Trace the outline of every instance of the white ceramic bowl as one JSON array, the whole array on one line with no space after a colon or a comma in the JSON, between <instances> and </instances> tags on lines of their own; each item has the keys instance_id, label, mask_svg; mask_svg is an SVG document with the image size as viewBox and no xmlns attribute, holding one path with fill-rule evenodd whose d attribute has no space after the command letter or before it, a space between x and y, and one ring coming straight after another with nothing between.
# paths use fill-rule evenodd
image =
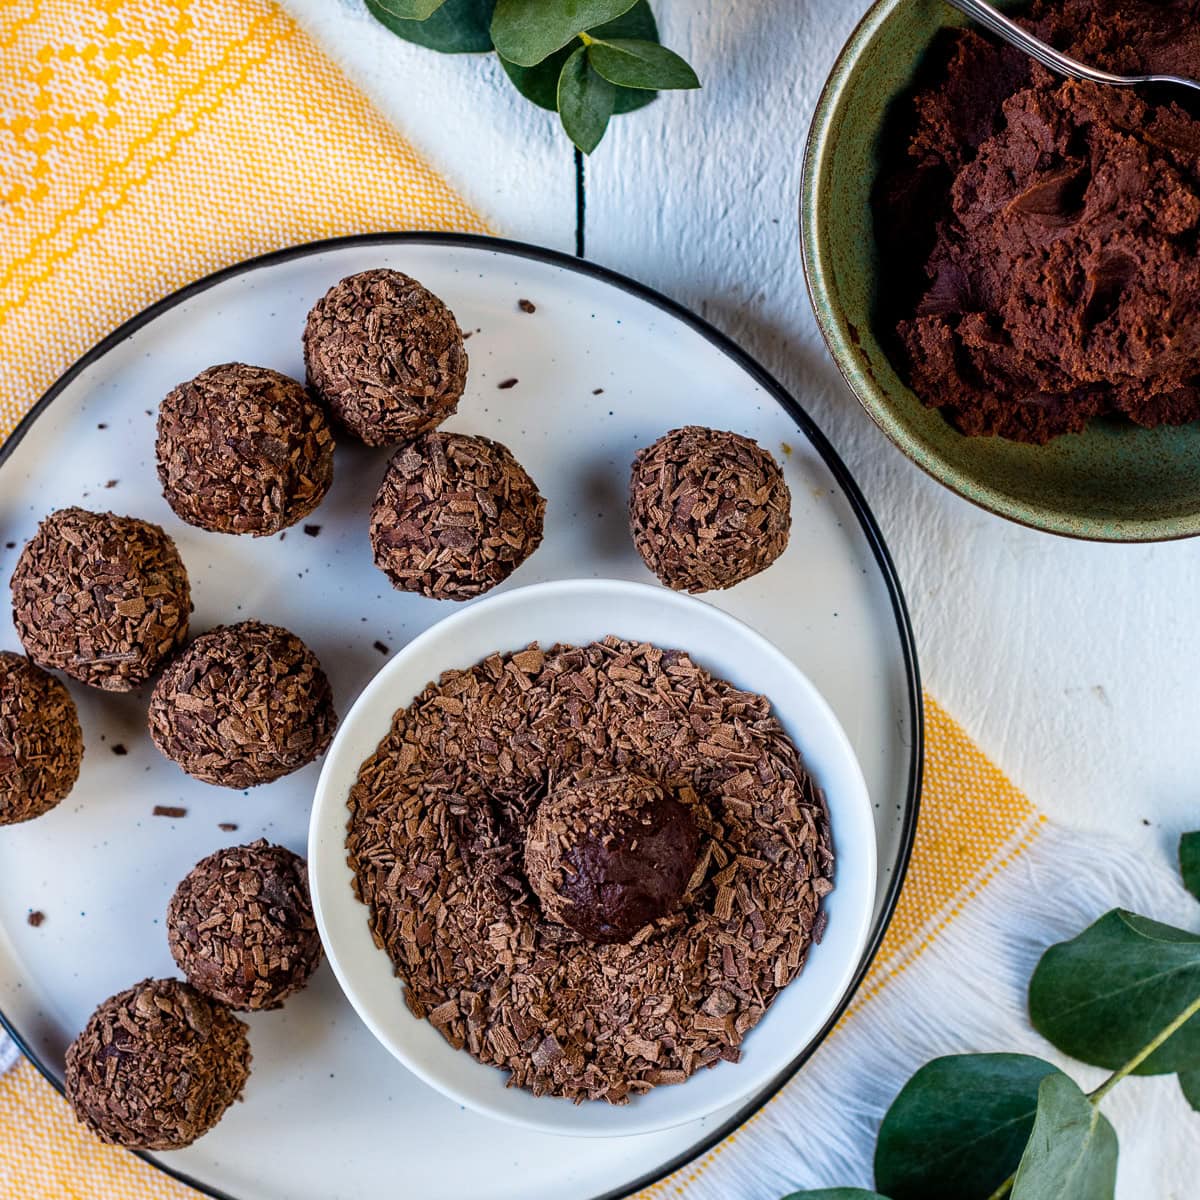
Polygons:
<instances>
[{"instance_id":1,"label":"white ceramic bowl","mask_svg":"<svg viewBox=\"0 0 1200 1200\"><path fill-rule=\"evenodd\" d=\"M581 580L538 584L480 600L444 619L408 644L384 666L344 718L321 772L312 813L309 843L310 880L317 923L333 970L352 1006L381 1043L410 1070L453 1100L495 1118L552 1133L579 1136L633 1135L684 1124L750 1097L804 1050L836 1007L850 983L867 939L875 887L876 844L868 791L850 743L830 708L801 671L757 632L711 605L661 588L628 582ZM782 992L744 1044L741 1062L702 1071L681 1085L659 1087L622 1108L595 1101L581 1105L505 1087L506 1074L453 1049L428 1022L417 1020L407 1009L389 958L373 943L365 907L353 897L345 850L346 800L361 765L388 732L394 715L445 670L467 668L493 653L519 650L531 642L585 645L610 634L686 651L700 665L740 687L766 695L828 799L836 854L835 888L825 903L829 923L821 944L812 948L802 974Z\"/></svg>"}]
</instances>

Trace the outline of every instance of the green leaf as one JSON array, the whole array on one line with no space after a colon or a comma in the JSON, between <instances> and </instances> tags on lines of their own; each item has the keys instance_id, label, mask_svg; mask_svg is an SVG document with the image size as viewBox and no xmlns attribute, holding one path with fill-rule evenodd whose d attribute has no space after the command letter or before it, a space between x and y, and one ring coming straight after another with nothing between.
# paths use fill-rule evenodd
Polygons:
<instances>
[{"instance_id":1,"label":"green leaf","mask_svg":"<svg viewBox=\"0 0 1200 1200\"><path fill-rule=\"evenodd\" d=\"M1038 1104L1034 1127L1019 1166L1011 1193L1012 1200L1112 1200L1115 1188L1118 1153L1117 1136L1112 1126L1071 1079L1063 1075L1051 1075L1043 1080L1038 1090Z\"/></svg>"},{"instance_id":2,"label":"green leaf","mask_svg":"<svg viewBox=\"0 0 1200 1200\"><path fill-rule=\"evenodd\" d=\"M888 1200L876 1192L855 1188L835 1188L796 1192L782 1198L782 1200Z\"/></svg>"},{"instance_id":3,"label":"green leaf","mask_svg":"<svg viewBox=\"0 0 1200 1200\"><path fill-rule=\"evenodd\" d=\"M587 62L586 49L582 46L569 57L562 70L558 85L558 108L564 129L575 145L586 154L591 154L602 139L614 110L615 92L613 85L593 71Z\"/></svg>"},{"instance_id":4,"label":"green leaf","mask_svg":"<svg viewBox=\"0 0 1200 1200\"><path fill-rule=\"evenodd\" d=\"M1179 855L1183 883L1196 898L1200 900L1200 831L1183 834L1180 842Z\"/></svg>"},{"instance_id":5,"label":"green leaf","mask_svg":"<svg viewBox=\"0 0 1200 1200\"><path fill-rule=\"evenodd\" d=\"M595 38L589 48L589 61L596 71L614 84L637 89L687 89L700 87L700 82L692 68L677 54L654 42L626 39L602 40Z\"/></svg>"},{"instance_id":6,"label":"green leaf","mask_svg":"<svg viewBox=\"0 0 1200 1200\"><path fill-rule=\"evenodd\" d=\"M1178 1079L1185 1098L1194 1110L1200 1113L1200 1070L1180 1072Z\"/></svg>"},{"instance_id":7,"label":"green leaf","mask_svg":"<svg viewBox=\"0 0 1200 1200\"><path fill-rule=\"evenodd\" d=\"M426 20L444 4L447 0L373 0L373 6L382 10L395 19L422 21Z\"/></svg>"},{"instance_id":8,"label":"green leaf","mask_svg":"<svg viewBox=\"0 0 1200 1200\"><path fill-rule=\"evenodd\" d=\"M903 1088L885 1116L878 1138L875 1160L875 1186L894 1200L987 1200L1017 1167L1034 1122L1040 1083L1048 1076L1060 1073L1053 1065L1031 1056L1012 1054L955 1055L934 1060L918 1071Z\"/></svg>"},{"instance_id":9,"label":"green leaf","mask_svg":"<svg viewBox=\"0 0 1200 1200\"><path fill-rule=\"evenodd\" d=\"M581 32L588 31L618 17L633 7L635 0L498 0L491 28L493 42L500 55L518 66L531 67L567 45Z\"/></svg>"},{"instance_id":10,"label":"green leaf","mask_svg":"<svg viewBox=\"0 0 1200 1200\"><path fill-rule=\"evenodd\" d=\"M1091 1064L1115 1070L1132 1059L1200 997L1200 936L1121 910L1113 910L1072 940L1050 947L1042 957L1030 983L1029 1002L1031 1020L1038 1031L1062 1052ZM1200 1068L1200 1013L1185 1024L1137 1068L1137 1074L1155 1074Z\"/></svg>"},{"instance_id":11,"label":"green leaf","mask_svg":"<svg viewBox=\"0 0 1200 1200\"><path fill-rule=\"evenodd\" d=\"M409 41L443 53L483 53L493 50L490 33L490 23L496 0L447 0L426 20L403 19L394 16L385 6L386 0L366 0L367 9L372 15L394 33Z\"/></svg>"},{"instance_id":12,"label":"green leaf","mask_svg":"<svg viewBox=\"0 0 1200 1200\"><path fill-rule=\"evenodd\" d=\"M583 43L577 39L532 68L521 67L500 56L500 61L510 80L525 98L550 111L557 111L557 89L563 66L569 57ZM597 36L614 37L632 37L647 40L658 40L658 31L648 0L639 0L628 12L594 31ZM643 107L655 100L657 93L639 89L617 88L613 114L622 115Z\"/></svg>"}]
</instances>

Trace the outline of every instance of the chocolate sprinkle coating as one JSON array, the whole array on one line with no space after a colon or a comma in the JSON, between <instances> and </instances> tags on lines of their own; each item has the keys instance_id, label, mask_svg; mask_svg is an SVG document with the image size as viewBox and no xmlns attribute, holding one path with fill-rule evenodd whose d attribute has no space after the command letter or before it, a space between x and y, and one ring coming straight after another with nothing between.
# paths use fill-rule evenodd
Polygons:
<instances>
[{"instance_id":1,"label":"chocolate sprinkle coating","mask_svg":"<svg viewBox=\"0 0 1200 1200\"><path fill-rule=\"evenodd\" d=\"M337 724L330 685L315 655L299 638L282 628L249 620L232 626L220 626L199 637L168 666L154 690L149 711L149 730L159 750L197 780L241 790L267 783L299 769L326 752Z\"/></svg>"},{"instance_id":2,"label":"chocolate sprinkle coating","mask_svg":"<svg viewBox=\"0 0 1200 1200\"><path fill-rule=\"evenodd\" d=\"M141 520L71 507L48 515L21 553L11 581L14 625L29 657L43 668L58 669L87 684L109 691L130 691L148 680L166 656L185 641L191 608L189 580L173 540L158 526Z\"/></svg>"},{"instance_id":3,"label":"chocolate sprinkle coating","mask_svg":"<svg viewBox=\"0 0 1200 1200\"><path fill-rule=\"evenodd\" d=\"M557 788L541 802L530 825L524 851L525 871L545 918L568 926L595 943L628 942L641 928L676 911L696 864L700 836L692 813L656 781L633 772L590 779Z\"/></svg>"},{"instance_id":4,"label":"chocolate sprinkle coating","mask_svg":"<svg viewBox=\"0 0 1200 1200\"><path fill-rule=\"evenodd\" d=\"M100 1004L66 1053L65 1090L77 1118L105 1142L142 1150L171 1150L185 1147L215 1126L230 1105L241 1097L250 1069L251 1054L244 1023L178 979L146 980Z\"/></svg>"},{"instance_id":5,"label":"chocolate sprinkle coating","mask_svg":"<svg viewBox=\"0 0 1200 1200\"><path fill-rule=\"evenodd\" d=\"M468 363L463 336L455 319L445 304L417 281L395 270L375 269L347 277L332 287L309 313L303 337L308 383L344 427L371 446L393 445L436 427L454 412L465 387Z\"/></svg>"},{"instance_id":6,"label":"chocolate sprinkle coating","mask_svg":"<svg viewBox=\"0 0 1200 1200\"><path fill-rule=\"evenodd\" d=\"M753 440L734 433L689 426L668 433L637 454L631 471L630 518L634 543L649 569L670 589L695 593L731 587L771 566L787 547L791 520L791 494L776 460Z\"/></svg>"},{"instance_id":7,"label":"chocolate sprinkle coating","mask_svg":"<svg viewBox=\"0 0 1200 1200\"><path fill-rule=\"evenodd\" d=\"M220 533L271 535L303 519L320 504L332 483L334 440L322 409L298 382L270 369L234 363L210 367L191 380L176 387L162 400L157 421L157 467L164 495L176 515L193 526Z\"/></svg>"},{"instance_id":8,"label":"chocolate sprinkle coating","mask_svg":"<svg viewBox=\"0 0 1200 1200\"><path fill-rule=\"evenodd\" d=\"M801 969L824 926L823 898L833 888L833 852L826 803L765 697L745 692L695 666L685 653L610 639L584 647L560 646L493 655L469 670L447 672L393 718L392 730L360 769L350 794L347 851L374 938L394 963L410 1011L433 1024L452 1045L510 1073L512 1084L542 1094L620 1103L657 1085L681 1082L703 1067L738 1059L743 1038ZM626 944L598 945L545 918L523 872L526 835L540 800L562 780L632 773L652 778L689 810L700 832L700 851L678 911L642 929Z\"/></svg>"},{"instance_id":9,"label":"chocolate sprinkle coating","mask_svg":"<svg viewBox=\"0 0 1200 1200\"><path fill-rule=\"evenodd\" d=\"M8 651L0 652L0 825L13 824L35 818L51 810L69 794L78 777L83 754L82 733L74 703L63 684L23 656Z\"/></svg>"},{"instance_id":10,"label":"chocolate sprinkle coating","mask_svg":"<svg viewBox=\"0 0 1200 1200\"><path fill-rule=\"evenodd\" d=\"M279 1008L287 998L304 987L321 959L321 946L309 894L307 863L289 850L260 839L248 845L219 850L200 861L177 887L167 910L168 941L173 957L191 985L202 993L237 1010L266 1010Z\"/></svg>"},{"instance_id":11,"label":"chocolate sprinkle coating","mask_svg":"<svg viewBox=\"0 0 1200 1200\"><path fill-rule=\"evenodd\" d=\"M418 592L435 599L463 600L478 596L504 581L536 550L542 540L545 503L533 481L504 445L483 437L438 432L425 435L399 449L392 458L372 508L370 534L375 560L398 590Z\"/></svg>"}]
</instances>

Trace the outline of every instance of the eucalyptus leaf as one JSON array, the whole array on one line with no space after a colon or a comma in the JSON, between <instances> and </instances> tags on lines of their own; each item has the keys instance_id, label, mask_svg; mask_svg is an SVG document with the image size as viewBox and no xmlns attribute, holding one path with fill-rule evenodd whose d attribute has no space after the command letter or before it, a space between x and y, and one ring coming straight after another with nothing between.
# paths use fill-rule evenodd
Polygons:
<instances>
[{"instance_id":1,"label":"eucalyptus leaf","mask_svg":"<svg viewBox=\"0 0 1200 1200\"><path fill-rule=\"evenodd\" d=\"M1179 1082L1185 1098L1194 1110L1200 1113L1200 1070L1179 1073Z\"/></svg>"},{"instance_id":2,"label":"eucalyptus leaf","mask_svg":"<svg viewBox=\"0 0 1200 1200\"><path fill-rule=\"evenodd\" d=\"M784 1197L783 1200L888 1200L876 1192L855 1188L833 1188L796 1192Z\"/></svg>"},{"instance_id":3,"label":"eucalyptus leaf","mask_svg":"<svg viewBox=\"0 0 1200 1200\"><path fill-rule=\"evenodd\" d=\"M1121 910L1113 910L1072 940L1048 948L1029 983L1030 1018L1038 1031L1062 1052L1087 1063L1115 1070L1131 1060L1200 997L1200 936ZM1200 1014L1191 1019L1138 1067L1137 1074L1155 1074L1200 1068Z\"/></svg>"},{"instance_id":4,"label":"eucalyptus leaf","mask_svg":"<svg viewBox=\"0 0 1200 1200\"><path fill-rule=\"evenodd\" d=\"M550 111L557 111L557 88L563 65L570 56L582 43L577 39L532 68L521 67L500 56L500 61L511 82L525 98ZM639 0L633 7L616 19L594 30L595 35L607 38L634 38L654 41L658 39L657 25L648 0ZM643 107L655 100L657 93L639 89L617 88L614 109L614 115L622 115Z\"/></svg>"},{"instance_id":5,"label":"eucalyptus leaf","mask_svg":"<svg viewBox=\"0 0 1200 1200\"><path fill-rule=\"evenodd\" d=\"M885 1116L878 1138L875 1160L875 1186L894 1200L987 1200L1017 1167L1034 1122L1040 1083L1050 1075L1062 1074L1052 1065L1034 1057L1016 1054L980 1054L937 1058L919 1070L902 1089Z\"/></svg>"},{"instance_id":6,"label":"eucalyptus leaf","mask_svg":"<svg viewBox=\"0 0 1200 1200\"><path fill-rule=\"evenodd\" d=\"M447 0L374 0L374 6L384 11L394 18L418 21L425 21L444 4Z\"/></svg>"},{"instance_id":7,"label":"eucalyptus leaf","mask_svg":"<svg viewBox=\"0 0 1200 1200\"><path fill-rule=\"evenodd\" d=\"M1200 900L1200 831L1183 834L1180 842L1179 857L1183 882L1193 896Z\"/></svg>"},{"instance_id":8,"label":"eucalyptus leaf","mask_svg":"<svg viewBox=\"0 0 1200 1200\"><path fill-rule=\"evenodd\" d=\"M574 40L580 32L588 31L618 17L633 7L635 0L498 0L491 27L493 43L502 57L519 66L532 67Z\"/></svg>"},{"instance_id":9,"label":"eucalyptus leaf","mask_svg":"<svg viewBox=\"0 0 1200 1200\"><path fill-rule=\"evenodd\" d=\"M587 62L586 47L580 46L568 59L563 67L558 86L558 108L564 129L575 145L586 154L590 154L602 139L614 110L615 92L613 85L595 72Z\"/></svg>"},{"instance_id":10,"label":"eucalyptus leaf","mask_svg":"<svg viewBox=\"0 0 1200 1200\"><path fill-rule=\"evenodd\" d=\"M589 47L589 61L596 71L614 84L635 89L690 89L700 87L700 82L691 66L677 54L654 42L631 39L595 39Z\"/></svg>"},{"instance_id":11,"label":"eucalyptus leaf","mask_svg":"<svg viewBox=\"0 0 1200 1200\"><path fill-rule=\"evenodd\" d=\"M386 0L365 0L368 11L391 31L406 40L443 53L484 53L493 50L490 33L490 24L496 0L447 0L426 20L403 19L394 16L385 6Z\"/></svg>"},{"instance_id":12,"label":"eucalyptus leaf","mask_svg":"<svg viewBox=\"0 0 1200 1200\"><path fill-rule=\"evenodd\" d=\"M1115 1189L1118 1153L1117 1136L1112 1126L1071 1079L1064 1075L1050 1075L1042 1081L1038 1093L1038 1104L1034 1127L1017 1171L1011 1194L1012 1200L1112 1200Z\"/></svg>"}]
</instances>

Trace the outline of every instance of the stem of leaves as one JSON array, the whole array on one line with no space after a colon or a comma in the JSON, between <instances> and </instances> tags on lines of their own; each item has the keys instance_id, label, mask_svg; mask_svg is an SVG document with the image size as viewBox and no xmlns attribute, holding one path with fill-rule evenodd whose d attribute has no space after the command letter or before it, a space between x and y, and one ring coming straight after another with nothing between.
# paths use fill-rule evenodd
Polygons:
<instances>
[{"instance_id":1,"label":"stem of leaves","mask_svg":"<svg viewBox=\"0 0 1200 1200\"><path fill-rule=\"evenodd\" d=\"M1098 1106L1116 1085L1133 1072L1187 1023L1194 1016L1200 1012L1200 997L1197 997L1132 1058L1111 1074L1107 1080L1087 1096L1093 1106ZM1014 1171L992 1194L987 1200L1003 1200L1011 1191L1017 1175Z\"/></svg>"}]
</instances>

